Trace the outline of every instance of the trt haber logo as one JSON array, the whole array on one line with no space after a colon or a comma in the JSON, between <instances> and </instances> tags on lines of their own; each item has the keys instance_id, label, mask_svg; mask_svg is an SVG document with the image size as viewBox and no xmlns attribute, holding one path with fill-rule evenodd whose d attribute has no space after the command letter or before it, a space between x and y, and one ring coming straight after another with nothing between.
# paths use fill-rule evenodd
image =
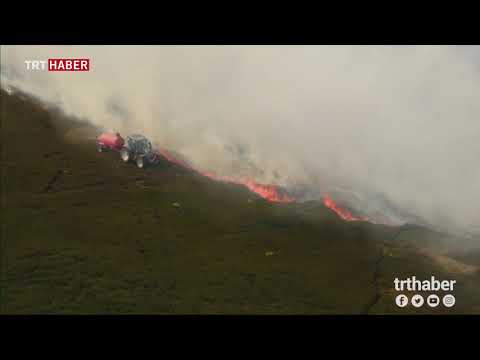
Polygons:
<instances>
[{"instance_id":1,"label":"trt haber logo","mask_svg":"<svg viewBox=\"0 0 480 360\"><path fill-rule=\"evenodd\" d=\"M56 58L45 60L25 60L27 70L35 70L46 71L44 70L53 71L90 71L90 59L78 59Z\"/></svg>"},{"instance_id":2,"label":"trt haber logo","mask_svg":"<svg viewBox=\"0 0 480 360\"><path fill-rule=\"evenodd\" d=\"M90 67L89 59L48 59L48 70L51 71L89 71Z\"/></svg>"}]
</instances>

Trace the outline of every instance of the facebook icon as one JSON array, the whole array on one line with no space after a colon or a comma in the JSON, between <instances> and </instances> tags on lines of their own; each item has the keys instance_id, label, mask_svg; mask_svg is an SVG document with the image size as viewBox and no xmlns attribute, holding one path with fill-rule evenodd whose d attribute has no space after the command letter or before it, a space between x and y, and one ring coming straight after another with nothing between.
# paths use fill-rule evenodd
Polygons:
<instances>
[{"instance_id":1,"label":"facebook icon","mask_svg":"<svg viewBox=\"0 0 480 360\"><path fill-rule=\"evenodd\" d=\"M402 294L401 294L397 296L395 301L396 301L397 306L401 307L402 308L408 305L408 297L406 295Z\"/></svg>"}]
</instances>

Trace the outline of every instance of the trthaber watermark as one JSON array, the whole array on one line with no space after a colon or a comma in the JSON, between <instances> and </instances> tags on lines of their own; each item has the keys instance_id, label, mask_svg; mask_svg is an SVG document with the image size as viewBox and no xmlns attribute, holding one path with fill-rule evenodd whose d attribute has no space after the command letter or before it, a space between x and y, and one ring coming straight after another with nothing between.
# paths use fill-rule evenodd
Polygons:
<instances>
[{"instance_id":1,"label":"trthaber watermark","mask_svg":"<svg viewBox=\"0 0 480 360\"><path fill-rule=\"evenodd\" d=\"M449 292L453 292L456 280L438 280L432 275L430 279L424 280L420 280L413 276L403 280L396 278L394 280L394 286L396 291L423 292L436 292L440 291L449 293L444 295L440 303L440 297L436 294L431 294L425 295L426 299L420 293L414 293L410 300L406 294L399 294L395 299L396 305L401 308L403 308L410 304L414 307L418 308L422 307L425 303L432 308L436 308L442 303L444 307L450 308L454 306L456 301L455 297Z\"/></svg>"},{"instance_id":2,"label":"trthaber watermark","mask_svg":"<svg viewBox=\"0 0 480 360\"><path fill-rule=\"evenodd\" d=\"M437 280L433 275L430 280L424 280L422 281L417 279L414 275L413 277L402 280L395 278L394 283L396 291L402 291L406 290L411 291L452 291L457 280L445 280L441 281Z\"/></svg>"}]
</instances>

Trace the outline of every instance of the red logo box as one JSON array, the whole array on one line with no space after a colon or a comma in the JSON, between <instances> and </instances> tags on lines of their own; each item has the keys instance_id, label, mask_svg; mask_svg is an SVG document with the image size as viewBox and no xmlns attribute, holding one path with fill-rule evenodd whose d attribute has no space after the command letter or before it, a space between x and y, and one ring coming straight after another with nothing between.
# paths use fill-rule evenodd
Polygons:
<instances>
[{"instance_id":1,"label":"red logo box","mask_svg":"<svg viewBox=\"0 0 480 360\"><path fill-rule=\"evenodd\" d=\"M90 63L89 59L75 59L58 58L54 59L48 59L48 71L90 71Z\"/></svg>"}]
</instances>

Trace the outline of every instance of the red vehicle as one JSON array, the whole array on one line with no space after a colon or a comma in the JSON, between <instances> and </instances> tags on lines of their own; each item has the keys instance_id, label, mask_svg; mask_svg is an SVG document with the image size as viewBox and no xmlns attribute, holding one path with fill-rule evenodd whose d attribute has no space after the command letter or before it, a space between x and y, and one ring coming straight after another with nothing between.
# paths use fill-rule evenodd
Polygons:
<instances>
[{"instance_id":1,"label":"red vehicle","mask_svg":"<svg viewBox=\"0 0 480 360\"><path fill-rule=\"evenodd\" d=\"M109 150L120 151L123 146L125 142L118 132L116 133L110 132L107 132L103 133L98 136L96 141L97 145L97 150L98 152L102 152L106 150Z\"/></svg>"}]
</instances>

